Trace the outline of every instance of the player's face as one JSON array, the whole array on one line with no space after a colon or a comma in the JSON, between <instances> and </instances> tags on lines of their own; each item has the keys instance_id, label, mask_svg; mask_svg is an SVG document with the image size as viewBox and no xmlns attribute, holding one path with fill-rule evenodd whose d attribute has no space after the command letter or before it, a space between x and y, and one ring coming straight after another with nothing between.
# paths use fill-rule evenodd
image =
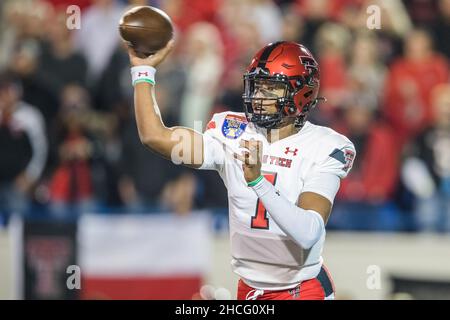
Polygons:
<instances>
[{"instance_id":1,"label":"player's face","mask_svg":"<svg viewBox=\"0 0 450 320\"><path fill-rule=\"evenodd\" d=\"M272 81L262 80L256 80L253 94L253 98L252 106L255 113L268 114L276 113L278 111L276 105L277 99L284 97L286 90L286 85L281 83L277 83Z\"/></svg>"}]
</instances>

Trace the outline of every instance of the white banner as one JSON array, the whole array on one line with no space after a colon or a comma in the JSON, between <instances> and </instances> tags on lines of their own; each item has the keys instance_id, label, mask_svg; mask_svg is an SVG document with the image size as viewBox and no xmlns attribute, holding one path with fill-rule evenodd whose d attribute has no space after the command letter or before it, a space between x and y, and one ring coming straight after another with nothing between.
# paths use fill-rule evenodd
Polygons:
<instances>
[{"instance_id":1,"label":"white banner","mask_svg":"<svg viewBox=\"0 0 450 320\"><path fill-rule=\"evenodd\" d=\"M99 277L123 276L171 276L179 274L185 275L194 274L198 275L207 273L211 264L212 223L209 215L204 212L195 212L187 216L179 216L171 214L129 215L97 215L89 214L81 218L78 230L79 256L80 267L84 275Z\"/></svg>"}]
</instances>

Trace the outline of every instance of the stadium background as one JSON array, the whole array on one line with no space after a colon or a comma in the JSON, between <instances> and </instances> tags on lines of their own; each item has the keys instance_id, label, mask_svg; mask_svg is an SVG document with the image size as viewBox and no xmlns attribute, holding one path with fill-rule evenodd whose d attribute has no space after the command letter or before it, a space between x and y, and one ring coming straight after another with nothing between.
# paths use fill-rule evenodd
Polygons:
<instances>
[{"instance_id":1,"label":"stadium background","mask_svg":"<svg viewBox=\"0 0 450 320\"><path fill-rule=\"evenodd\" d=\"M217 174L178 167L145 150L139 141L133 116L128 57L117 32L117 22L128 5L153 5L161 8L171 16L177 28L177 45L171 56L158 69L158 101L165 123L193 126L193 120L207 122L212 113L226 110L241 111L242 73L254 53L265 44L280 39L301 42L311 49L321 65L321 94L329 100L311 113L311 120L347 135L355 144L358 154L350 176L343 182L329 222L324 257L336 283L338 299L450 298L450 84L449 79L450 37L450 0L209 0L118 1L114 0L1 0L0 9L0 298L100 299L117 298L188 299L235 298L236 279L229 266L226 190ZM80 265L82 281L81 290L66 288L68 265ZM81 29L69 30L66 25L68 5L81 7ZM11 108L13 114L29 125L24 132L17 131L4 109L19 105L27 111ZM370 4L381 9L381 29L369 29Z\"/></svg>"}]
</instances>

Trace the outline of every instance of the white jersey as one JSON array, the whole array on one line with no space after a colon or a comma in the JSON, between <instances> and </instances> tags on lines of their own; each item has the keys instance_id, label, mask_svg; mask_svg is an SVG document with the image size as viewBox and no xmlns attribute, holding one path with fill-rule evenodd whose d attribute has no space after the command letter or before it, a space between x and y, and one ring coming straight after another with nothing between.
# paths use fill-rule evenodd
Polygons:
<instances>
[{"instance_id":1,"label":"white jersey","mask_svg":"<svg viewBox=\"0 0 450 320\"><path fill-rule=\"evenodd\" d=\"M305 250L287 236L278 226L258 199L254 191L248 187L243 174L242 163L233 157L233 152L241 153L238 142L242 139L255 139L263 142L262 174L292 203L296 203L300 194L307 191L317 193L327 198L332 202L339 186L339 182L332 185L320 181L321 174L331 175L338 181L346 176L352 165L355 154L354 146L348 139L329 128L315 125L307 121L300 132L270 144L266 139L265 130L257 127L252 123L247 123L244 113L225 112L213 115L203 136L204 142L204 163L200 169L217 170L226 185L228 192L232 270L240 276L245 283L257 289L280 290L294 287L304 280L315 278L318 274L322 265L322 251L325 238L325 233L311 249Z\"/></svg>"}]
</instances>

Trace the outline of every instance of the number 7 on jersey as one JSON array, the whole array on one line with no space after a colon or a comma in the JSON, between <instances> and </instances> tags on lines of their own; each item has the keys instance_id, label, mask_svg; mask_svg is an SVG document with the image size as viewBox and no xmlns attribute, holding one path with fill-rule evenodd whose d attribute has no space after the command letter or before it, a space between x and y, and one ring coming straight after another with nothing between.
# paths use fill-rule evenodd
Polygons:
<instances>
[{"instance_id":1,"label":"number 7 on jersey","mask_svg":"<svg viewBox=\"0 0 450 320\"><path fill-rule=\"evenodd\" d=\"M263 204L262 203L258 197L256 208L256 211L254 215L251 219L251 228L256 229L269 229L269 220L267 216L267 211ZM277 173L267 172L263 172L262 174L268 181L274 185L275 185L277 176Z\"/></svg>"}]
</instances>

